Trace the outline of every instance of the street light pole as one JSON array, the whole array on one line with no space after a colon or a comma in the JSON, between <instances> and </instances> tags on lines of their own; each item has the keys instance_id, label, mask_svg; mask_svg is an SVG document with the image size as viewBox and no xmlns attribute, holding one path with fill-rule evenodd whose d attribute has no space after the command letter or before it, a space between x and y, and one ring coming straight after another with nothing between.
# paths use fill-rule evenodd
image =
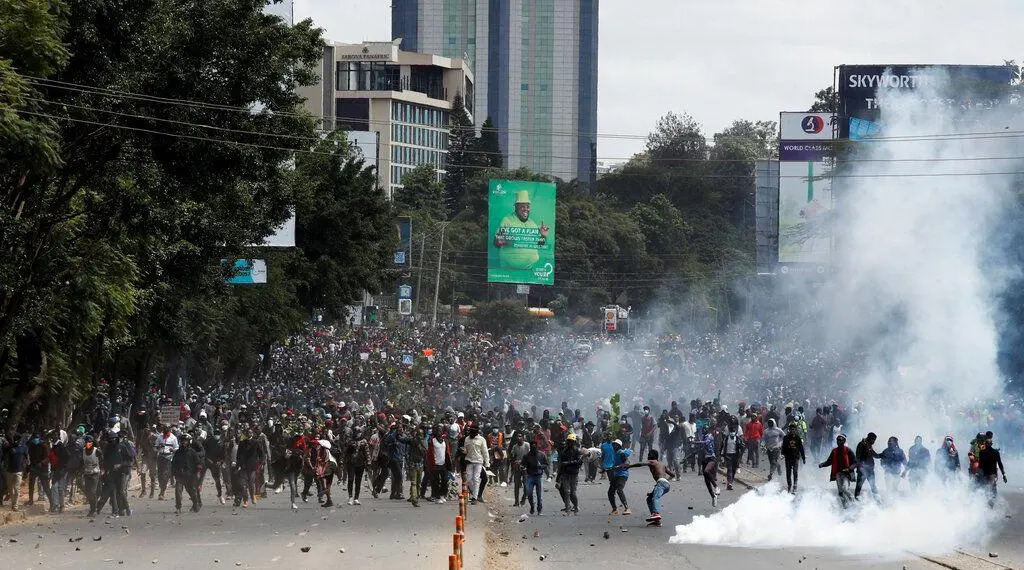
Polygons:
<instances>
[{"instance_id":1,"label":"street light pole","mask_svg":"<svg viewBox=\"0 0 1024 570\"><path fill-rule=\"evenodd\" d=\"M435 287L433 304L432 327L436 327L437 317L437 309L439 293L441 262L443 256L444 238L446 228L449 222L441 222L441 227L440 242L437 266L437 272L435 282Z\"/></svg>"}]
</instances>

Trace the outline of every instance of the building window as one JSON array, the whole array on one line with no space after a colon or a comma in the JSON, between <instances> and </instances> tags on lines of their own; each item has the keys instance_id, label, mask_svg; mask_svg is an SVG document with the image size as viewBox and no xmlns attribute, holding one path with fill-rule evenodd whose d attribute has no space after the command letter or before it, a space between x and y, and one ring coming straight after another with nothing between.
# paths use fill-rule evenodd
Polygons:
<instances>
[{"instance_id":1,"label":"building window","mask_svg":"<svg viewBox=\"0 0 1024 570\"><path fill-rule=\"evenodd\" d=\"M530 88L529 87L527 83L523 83L522 85L521 83L521 89L522 91L526 91Z\"/></svg>"}]
</instances>

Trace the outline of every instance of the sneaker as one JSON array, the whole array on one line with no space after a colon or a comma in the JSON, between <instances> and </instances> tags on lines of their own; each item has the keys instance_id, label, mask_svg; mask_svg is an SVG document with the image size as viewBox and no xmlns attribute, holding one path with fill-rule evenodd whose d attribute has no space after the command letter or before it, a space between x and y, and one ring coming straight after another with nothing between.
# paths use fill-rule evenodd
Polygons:
<instances>
[{"instance_id":1,"label":"sneaker","mask_svg":"<svg viewBox=\"0 0 1024 570\"><path fill-rule=\"evenodd\" d=\"M648 522L656 521L660 521L661 519L661 515L656 513L645 519Z\"/></svg>"},{"instance_id":2,"label":"sneaker","mask_svg":"<svg viewBox=\"0 0 1024 570\"><path fill-rule=\"evenodd\" d=\"M631 509L627 507L623 510L622 514L625 516L631 515Z\"/></svg>"},{"instance_id":3,"label":"sneaker","mask_svg":"<svg viewBox=\"0 0 1024 570\"><path fill-rule=\"evenodd\" d=\"M280 494L282 492L282 488L280 487L279 487L275 489L274 493L276 494Z\"/></svg>"},{"instance_id":4,"label":"sneaker","mask_svg":"<svg viewBox=\"0 0 1024 570\"><path fill-rule=\"evenodd\" d=\"M353 499L351 498L349 498L347 502L348 505L351 506L354 504Z\"/></svg>"},{"instance_id":5,"label":"sneaker","mask_svg":"<svg viewBox=\"0 0 1024 570\"><path fill-rule=\"evenodd\" d=\"M733 490L733 485L731 484L727 484L726 490L731 491Z\"/></svg>"},{"instance_id":6,"label":"sneaker","mask_svg":"<svg viewBox=\"0 0 1024 570\"><path fill-rule=\"evenodd\" d=\"M478 500L474 497L471 497L470 499L470 503L471 505L475 505L477 501Z\"/></svg>"},{"instance_id":7,"label":"sneaker","mask_svg":"<svg viewBox=\"0 0 1024 570\"><path fill-rule=\"evenodd\" d=\"M359 506L357 505L361 505L360 501L357 499L354 500L354 505Z\"/></svg>"},{"instance_id":8,"label":"sneaker","mask_svg":"<svg viewBox=\"0 0 1024 570\"><path fill-rule=\"evenodd\" d=\"M478 497L477 502L486 504L488 502L483 498L479 498Z\"/></svg>"},{"instance_id":9,"label":"sneaker","mask_svg":"<svg viewBox=\"0 0 1024 570\"><path fill-rule=\"evenodd\" d=\"M327 500L329 501L324 502L321 506L325 508L329 508L334 506L332 501L331 500Z\"/></svg>"},{"instance_id":10,"label":"sneaker","mask_svg":"<svg viewBox=\"0 0 1024 570\"><path fill-rule=\"evenodd\" d=\"M242 508L249 508L249 501L247 500L243 500L242 504Z\"/></svg>"},{"instance_id":11,"label":"sneaker","mask_svg":"<svg viewBox=\"0 0 1024 570\"><path fill-rule=\"evenodd\" d=\"M538 511L536 515L536 516L540 517L544 516L544 515L542 511Z\"/></svg>"},{"instance_id":12,"label":"sneaker","mask_svg":"<svg viewBox=\"0 0 1024 570\"><path fill-rule=\"evenodd\" d=\"M719 487L715 487L714 490L714 494L717 496L721 494L721 491Z\"/></svg>"},{"instance_id":13,"label":"sneaker","mask_svg":"<svg viewBox=\"0 0 1024 570\"><path fill-rule=\"evenodd\" d=\"M508 486L509 485L505 482L501 482L500 487L504 488Z\"/></svg>"},{"instance_id":14,"label":"sneaker","mask_svg":"<svg viewBox=\"0 0 1024 570\"><path fill-rule=\"evenodd\" d=\"M659 519L648 522L646 526L651 527L661 527L662 523L660 519Z\"/></svg>"},{"instance_id":15,"label":"sneaker","mask_svg":"<svg viewBox=\"0 0 1024 570\"><path fill-rule=\"evenodd\" d=\"M445 500L447 499L443 497L436 500L437 504L444 504L448 501ZM358 500L357 503L358 505Z\"/></svg>"},{"instance_id":16,"label":"sneaker","mask_svg":"<svg viewBox=\"0 0 1024 570\"><path fill-rule=\"evenodd\" d=\"M711 504L713 508L717 506L717 495L713 495L711 499Z\"/></svg>"},{"instance_id":17,"label":"sneaker","mask_svg":"<svg viewBox=\"0 0 1024 570\"><path fill-rule=\"evenodd\" d=\"M297 507L296 503L292 502L291 505L291 509L294 510L298 510L298 505Z\"/></svg>"},{"instance_id":18,"label":"sneaker","mask_svg":"<svg viewBox=\"0 0 1024 570\"><path fill-rule=\"evenodd\" d=\"M218 497L219 502L222 506L223 505L225 504L225 500L224 497L220 496L222 497Z\"/></svg>"},{"instance_id":19,"label":"sneaker","mask_svg":"<svg viewBox=\"0 0 1024 570\"><path fill-rule=\"evenodd\" d=\"M616 508L609 513L609 516L613 516L618 515L620 514L619 510Z\"/></svg>"}]
</instances>

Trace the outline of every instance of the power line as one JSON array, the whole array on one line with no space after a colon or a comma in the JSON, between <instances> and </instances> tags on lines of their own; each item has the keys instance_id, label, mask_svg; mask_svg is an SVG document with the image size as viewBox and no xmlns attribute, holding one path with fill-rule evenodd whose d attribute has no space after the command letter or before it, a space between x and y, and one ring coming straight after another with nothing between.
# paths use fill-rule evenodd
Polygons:
<instances>
[{"instance_id":1,"label":"power line","mask_svg":"<svg viewBox=\"0 0 1024 570\"><path fill-rule=\"evenodd\" d=\"M26 75L21 75L32 83L43 87L80 92L88 94L100 94L128 99L141 100L154 103L195 107L252 114L254 109L243 107L219 104L193 100L162 97L62 81L55 80ZM630 134L588 133L517 129L506 128L502 129L493 128L488 131L512 133L558 135L570 137L622 138L646 140L648 135ZM354 121L373 124L391 124L391 120L373 120L351 117L332 117L311 113L298 113L291 111L278 111L270 110L272 114L324 120L328 119L336 121Z\"/></svg>"},{"instance_id":2,"label":"power line","mask_svg":"<svg viewBox=\"0 0 1024 570\"><path fill-rule=\"evenodd\" d=\"M250 114L254 114L255 109L251 108L184 99L155 96L120 90L44 78L27 75L21 75L32 83L44 87L74 91L89 94L104 94L110 96L164 104L196 107ZM946 133L915 135L871 136L859 140L866 142L924 140L955 140L960 139L975 140L979 138L1015 138L1024 137L1024 131L1014 130L965 133ZM493 128L488 131L510 133L560 135L570 137L625 138L630 139L647 140L650 135L617 133L589 133L503 128ZM372 120L356 117L330 117L309 112L303 113L269 110L272 114L305 118L325 119L329 118L335 121L348 121L372 124L391 124L400 121L390 120ZM728 140L734 139L749 140L745 137L719 134L717 138ZM598 158L602 160L628 160L628 158ZM829 139L833 142L843 139ZM702 160L700 159L679 159L683 160ZM435 127L443 130L445 127Z\"/></svg>"},{"instance_id":3,"label":"power line","mask_svg":"<svg viewBox=\"0 0 1024 570\"><path fill-rule=\"evenodd\" d=\"M197 141L214 142L246 147L329 156L336 154L306 149L300 149L221 139L176 133L112 123L107 123L25 110L16 110L20 113L57 120L64 120L79 123L173 137ZM813 177L820 179L900 178L964 177L973 176L1007 176L1024 174L1024 171L1009 171L1007 172L966 172L894 173L850 174L823 174ZM723 179L734 180L739 176L732 174L718 174L696 173L700 179ZM458 167L473 170L491 170L491 167L475 165L462 165ZM789 178L807 180L807 175L780 175L779 178ZM620 176L651 176L645 173L626 173L615 173Z\"/></svg>"}]
</instances>

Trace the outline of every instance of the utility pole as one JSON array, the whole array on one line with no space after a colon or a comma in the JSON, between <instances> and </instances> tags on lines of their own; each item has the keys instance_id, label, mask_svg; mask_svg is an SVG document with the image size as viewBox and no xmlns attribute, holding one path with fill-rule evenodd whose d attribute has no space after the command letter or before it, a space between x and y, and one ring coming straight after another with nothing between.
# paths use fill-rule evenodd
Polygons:
<instances>
[{"instance_id":1,"label":"utility pole","mask_svg":"<svg viewBox=\"0 0 1024 570\"><path fill-rule=\"evenodd\" d=\"M417 283L415 294L415 308L414 312L417 316L418 320L419 310L419 305L422 289L422 282L425 247L426 233L424 232L421 238L421 252L419 258L419 263Z\"/></svg>"},{"instance_id":2,"label":"utility pole","mask_svg":"<svg viewBox=\"0 0 1024 570\"><path fill-rule=\"evenodd\" d=\"M435 283L433 306L432 327L436 327L437 317L437 310L439 290L441 267L441 262L443 255L445 229L450 222L441 222L441 229L439 250Z\"/></svg>"}]
</instances>

